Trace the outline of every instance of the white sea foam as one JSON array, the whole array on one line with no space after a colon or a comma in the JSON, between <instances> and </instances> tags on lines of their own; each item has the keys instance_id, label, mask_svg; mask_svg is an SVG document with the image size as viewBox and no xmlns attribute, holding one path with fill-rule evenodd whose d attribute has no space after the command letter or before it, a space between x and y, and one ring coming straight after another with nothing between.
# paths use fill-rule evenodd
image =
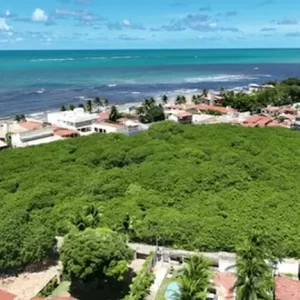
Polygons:
<instances>
[{"instance_id":1,"label":"white sea foam","mask_svg":"<svg viewBox=\"0 0 300 300\"><path fill-rule=\"evenodd\" d=\"M83 59L88 60L104 60L108 58L106 57L86 57Z\"/></svg>"},{"instance_id":2,"label":"white sea foam","mask_svg":"<svg viewBox=\"0 0 300 300\"><path fill-rule=\"evenodd\" d=\"M134 95L142 94L140 92L132 92L133 96Z\"/></svg>"},{"instance_id":3,"label":"white sea foam","mask_svg":"<svg viewBox=\"0 0 300 300\"><path fill-rule=\"evenodd\" d=\"M41 90L37 90L36 93L39 94L43 94L45 91L45 89L39 89Z\"/></svg>"},{"instance_id":4,"label":"white sea foam","mask_svg":"<svg viewBox=\"0 0 300 300\"><path fill-rule=\"evenodd\" d=\"M202 82L229 82L245 80L255 80L260 78L258 76L244 75L229 75L223 74L225 75L210 76L196 77L191 78L187 78L186 77L185 82L193 83Z\"/></svg>"},{"instance_id":5,"label":"white sea foam","mask_svg":"<svg viewBox=\"0 0 300 300\"><path fill-rule=\"evenodd\" d=\"M113 56L112 59L130 59L134 57L131 56ZM137 58L139 57L135 57L133 58Z\"/></svg>"},{"instance_id":6,"label":"white sea foam","mask_svg":"<svg viewBox=\"0 0 300 300\"><path fill-rule=\"evenodd\" d=\"M72 58L50 58L48 59L33 59L29 61L34 62L47 62L54 61L58 62L69 61L73 61L76 59Z\"/></svg>"},{"instance_id":7,"label":"white sea foam","mask_svg":"<svg viewBox=\"0 0 300 300\"><path fill-rule=\"evenodd\" d=\"M118 85L116 84L107 84L108 87L116 87Z\"/></svg>"}]
</instances>

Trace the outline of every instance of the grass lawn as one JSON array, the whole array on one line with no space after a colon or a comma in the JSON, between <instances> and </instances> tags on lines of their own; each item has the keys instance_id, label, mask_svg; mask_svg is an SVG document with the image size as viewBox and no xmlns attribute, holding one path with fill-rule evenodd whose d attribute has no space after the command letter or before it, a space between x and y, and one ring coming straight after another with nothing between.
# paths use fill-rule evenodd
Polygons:
<instances>
[{"instance_id":1,"label":"grass lawn","mask_svg":"<svg viewBox=\"0 0 300 300\"><path fill-rule=\"evenodd\" d=\"M53 296L57 297L63 294L68 292L69 290L70 282L66 281L62 281L60 285L52 292L52 296Z\"/></svg>"},{"instance_id":2,"label":"grass lawn","mask_svg":"<svg viewBox=\"0 0 300 300\"><path fill-rule=\"evenodd\" d=\"M175 280L174 276L173 278L167 278L167 276L166 276L163 281L156 296L156 299L154 300L165 300L165 296L164 295L166 291L168 286L171 282L175 281Z\"/></svg>"}]
</instances>

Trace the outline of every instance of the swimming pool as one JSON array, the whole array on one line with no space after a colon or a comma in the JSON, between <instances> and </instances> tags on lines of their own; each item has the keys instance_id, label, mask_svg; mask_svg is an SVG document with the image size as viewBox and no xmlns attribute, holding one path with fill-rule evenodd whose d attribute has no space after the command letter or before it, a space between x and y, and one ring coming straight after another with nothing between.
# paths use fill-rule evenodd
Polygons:
<instances>
[{"instance_id":1,"label":"swimming pool","mask_svg":"<svg viewBox=\"0 0 300 300\"><path fill-rule=\"evenodd\" d=\"M168 286L166 291L165 294L165 299L168 300L172 300L176 299L175 295L178 293L180 293L180 288L177 282L171 282Z\"/></svg>"}]
</instances>

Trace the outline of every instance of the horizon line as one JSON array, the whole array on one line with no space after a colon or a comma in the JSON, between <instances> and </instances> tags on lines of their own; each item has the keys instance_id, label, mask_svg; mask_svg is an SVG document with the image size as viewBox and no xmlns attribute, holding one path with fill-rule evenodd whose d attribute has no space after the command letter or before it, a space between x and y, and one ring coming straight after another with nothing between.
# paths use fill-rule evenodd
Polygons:
<instances>
[{"instance_id":1,"label":"horizon line","mask_svg":"<svg viewBox=\"0 0 300 300\"><path fill-rule=\"evenodd\" d=\"M160 50L300 50L300 47L253 47L249 48L245 47L247 48L113 48L101 49L93 48L79 49L75 48L49 49L0 49L0 52L9 51L132 51L134 50L139 51Z\"/></svg>"}]
</instances>

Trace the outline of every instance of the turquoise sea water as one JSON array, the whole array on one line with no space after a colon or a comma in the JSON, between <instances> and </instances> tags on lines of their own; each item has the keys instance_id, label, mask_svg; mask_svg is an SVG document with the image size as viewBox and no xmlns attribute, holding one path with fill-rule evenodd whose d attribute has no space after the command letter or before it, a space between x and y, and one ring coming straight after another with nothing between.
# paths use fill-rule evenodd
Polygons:
<instances>
[{"instance_id":1,"label":"turquoise sea water","mask_svg":"<svg viewBox=\"0 0 300 300\"><path fill-rule=\"evenodd\" d=\"M48 51L0 51L0 117L11 115L23 112L37 112L56 108L63 104L75 103L84 97L105 96L116 102L141 101L145 96L188 91L196 91L202 88L218 89L222 86L230 88L246 85L250 83L259 83L271 79L280 79L290 76L300 76L300 49L255 49L223 50L130 50Z\"/></svg>"}]
</instances>

